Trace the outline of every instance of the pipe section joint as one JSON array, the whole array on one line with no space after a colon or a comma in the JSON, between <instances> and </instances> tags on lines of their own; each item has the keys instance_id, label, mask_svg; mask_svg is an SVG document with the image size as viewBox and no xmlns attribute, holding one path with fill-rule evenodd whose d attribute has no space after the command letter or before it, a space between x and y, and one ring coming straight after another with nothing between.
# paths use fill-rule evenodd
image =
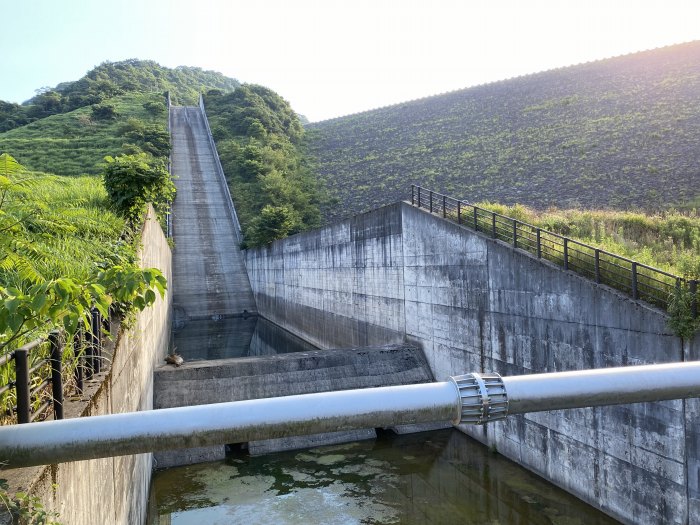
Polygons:
<instances>
[{"instance_id":1,"label":"pipe section joint","mask_svg":"<svg viewBox=\"0 0 700 525\"><path fill-rule=\"evenodd\" d=\"M460 414L453 424L483 424L497 420L504 419L508 413L508 399L504 383L500 375L496 373L472 373L463 375L450 377L457 389L460 400Z\"/></svg>"}]
</instances>

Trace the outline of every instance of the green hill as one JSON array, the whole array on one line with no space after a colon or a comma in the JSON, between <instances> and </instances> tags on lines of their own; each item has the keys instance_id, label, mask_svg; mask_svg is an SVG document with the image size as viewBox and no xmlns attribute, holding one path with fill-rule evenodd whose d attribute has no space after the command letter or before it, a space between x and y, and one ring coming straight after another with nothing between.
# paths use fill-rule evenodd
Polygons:
<instances>
[{"instance_id":1,"label":"green hill","mask_svg":"<svg viewBox=\"0 0 700 525\"><path fill-rule=\"evenodd\" d=\"M551 207L655 210L700 199L700 42L693 42L511 79L308 125L310 148L317 161L318 172L332 197L343 204L326 206L325 219L332 220L408 197L412 183L472 202L488 200L508 204L521 203L541 210Z\"/></svg>"},{"instance_id":2,"label":"green hill","mask_svg":"<svg viewBox=\"0 0 700 525\"><path fill-rule=\"evenodd\" d=\"M63 83L38 95L23 105L0 102L0 152L9 153L28 169L64 175L98 174L102 171L104 157L143 150L161 157L167 156L169 149L169 137L166 130L167 114L164 93L168 91L174 104L196 104L200 93L213 89L231 91L240 85L237 81L214 72L192 67L165 68L152 61L127 60L120 62L103 62L77 81Z\"/></svg>"},{"instance_id":3,"label":"green hill","mask_svg":"<svg viewBox=\"0 0 700 525\"><path fill-rule=\"evenodd\" d=\"M9 153L28 169L68 176L88 174L96 175L101 173L105 155L115 156L131 148L137 143L141 145L145 142L142 134L148 130L149 138L166 146L165 157L168 152L169 137L166 129L167 117L165 98L162 93L131 93L109 99L98 107L113 108L113 113L106 118L97 117L91 106L82 108L66 113L49 116L26 125L0 134L0 153Z\"/></svg>"},{"instance_id":4,"label":"green hill","mask_svg":"<svg viewBox=\"0 0 700 525\"><path fill-rule=\"evenodd\" d=\"M105 62L94 68L78 81L61 83L54 88L46 90L21 105L0 101L0 131L6 131L52 115L69 112L79 108L94 105L115 97L131 93L148 93L169 91L174 104L196 104L199 94L210 89L218 89L230 92L240 85L238 81L216 72L203 70L199 68L181 66L173 69L161 66L153 61L132 59L118 62Z\"/></svg>"}]
</instances>

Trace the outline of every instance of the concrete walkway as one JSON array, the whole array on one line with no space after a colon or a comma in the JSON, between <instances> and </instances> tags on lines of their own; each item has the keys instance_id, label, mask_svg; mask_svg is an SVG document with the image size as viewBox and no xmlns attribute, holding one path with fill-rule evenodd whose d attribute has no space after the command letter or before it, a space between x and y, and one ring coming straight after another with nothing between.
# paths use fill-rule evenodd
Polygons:
<instances>
[{"instance_id":1,"label":"concrete walkway","mask_svg":"<svg viewBox=\"0 0 700 525\"><path fill-rule=\"evenodd\" d=\"M233 316L245 312L257 312L242 253L239 248L234 225L222 178L217 171L215 152L210 143L203 116L199 107L180 107L172 106L171 111L172 167L177 193L172 212L173 237L175 244L173 255L173 293L176 322L189 320Z\"/></svg>"}]
</instances>

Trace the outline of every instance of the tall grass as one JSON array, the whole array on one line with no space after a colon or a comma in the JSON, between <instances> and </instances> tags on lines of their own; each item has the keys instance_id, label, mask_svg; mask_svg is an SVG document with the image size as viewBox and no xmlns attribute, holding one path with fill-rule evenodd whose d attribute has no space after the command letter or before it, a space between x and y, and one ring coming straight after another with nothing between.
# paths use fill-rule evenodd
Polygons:
<instances>
[{"instance_id":1,"label":"tall grass","mask_svg":"<svg viewBox=\"0 0 700 525\"><path fill-rule=\"evenodd\" d=\"M562 210L552 209L542 212L520 205L510 206L488 202L480 202L477 206L580 241L650 266L690 279L700 279L700 218L696 210L682 211L673 210L653 215L624 211L584 210Z\"/></svg>"}]
</instances>

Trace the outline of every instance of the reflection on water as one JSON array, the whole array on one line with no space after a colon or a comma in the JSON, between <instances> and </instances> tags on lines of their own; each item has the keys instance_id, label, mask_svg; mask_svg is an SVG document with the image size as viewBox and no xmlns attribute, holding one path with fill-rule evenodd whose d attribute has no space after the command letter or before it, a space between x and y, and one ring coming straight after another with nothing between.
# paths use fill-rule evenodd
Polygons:
<instances>
[{"instance_id":1,"label":"reflection on water","mask_svg":"<svg viewBox=\"0 0 700 525\"><path fill-rule=\"evenodd\" d=\"M206 360L265 355L316 350L314 346L295 336L274 324L260 317L254 316L246 318L226 318L218 320L195 320L178 327L174 332L173 343L176 351L187 361Z\"/></svg>"},{"instance_id":2,"label":"reflection on water","mask_svg":"<svg viewBox=\"0 0 700 525\"><path fill-rule=\"evenodd\" d=\"M616 522L573 497L484 447L454 429L402 436L384 436L379 439L255 457L231 457L224 461L170 469L156 474L152 486L148 525L236 524L425 524L551 525L612 524Z\"/></svg>"}]
</instances>

